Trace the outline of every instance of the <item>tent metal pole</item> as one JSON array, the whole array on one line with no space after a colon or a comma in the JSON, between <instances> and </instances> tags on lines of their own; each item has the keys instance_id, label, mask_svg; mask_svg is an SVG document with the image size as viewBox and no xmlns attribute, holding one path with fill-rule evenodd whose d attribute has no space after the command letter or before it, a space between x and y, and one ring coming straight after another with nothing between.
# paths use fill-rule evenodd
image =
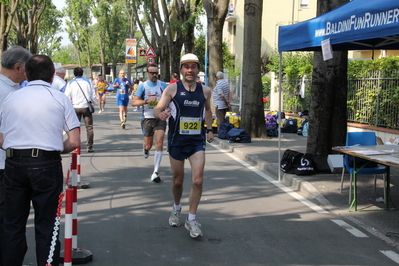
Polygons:
<instances>
[{"instance_id":1,"label":"tent metal pole","mask_svg":"<svg viewBox=\"0 0 399 266\"><path fill-rule=\"evenodd\" d=\"M281 115L282 103L281 99L282 91L282 52L279 52L279 84L278 111L278 124L279 122L278 131L278 163L277 161L278 169L278 181L281 182L281 171L280 167L281 149Z\"/></svg>"}]
</instances>

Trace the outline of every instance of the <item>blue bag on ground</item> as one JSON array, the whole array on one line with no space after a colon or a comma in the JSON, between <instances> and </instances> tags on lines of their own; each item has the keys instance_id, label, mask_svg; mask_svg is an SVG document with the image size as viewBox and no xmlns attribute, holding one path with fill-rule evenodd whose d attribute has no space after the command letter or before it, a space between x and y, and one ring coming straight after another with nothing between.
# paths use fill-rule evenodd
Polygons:
<instances>
[{"instance_id":1,"label":"blue bag on ground","mask_svg":"<svg viewBox=\"0 0 399 266\"><path fill-rule=\"evenodd\" d=\"M245 129L233 128L228 133L228 134L227 138L229 143L234 143L232 142L239 143L251 143L251 139L250 135L245 132Z\"/></svg>"},{"instance_id":2,"label":"blue bag on ground","mask_svg":"<svg viewBox=\"0 0 399 266\"><path fill-rule=\"evenodd\" d=\"M218 130L218 137L221 139L227 139L227 135L229 131L233 128L234 128L234 125L230 123L226 122L222 123L221 123Z\"/></svg>"},{"instance_id":3,"label":"blue bag on ground","mask_svg":"<svg viewBox=\"0 0 399 266\"><path fill-rule=\"evenodd\" d=\"M278 125L276 117L274 115L268 114L265 118L267 134L270 137L277 137L278 135Z\"/></svg>"},{"instance_id":4,"label":"blue bag on ground","mask_svg":"<svg viewBox=\"0 0 399 266\"><path fill-rule=\"evenodd\" d=\"M286 120L284 125L285 126L281 128L281 133L297 133L298 128L297 123L298 123L296 119L291 118L287 120Z\"/></svg>"}]
</instances>

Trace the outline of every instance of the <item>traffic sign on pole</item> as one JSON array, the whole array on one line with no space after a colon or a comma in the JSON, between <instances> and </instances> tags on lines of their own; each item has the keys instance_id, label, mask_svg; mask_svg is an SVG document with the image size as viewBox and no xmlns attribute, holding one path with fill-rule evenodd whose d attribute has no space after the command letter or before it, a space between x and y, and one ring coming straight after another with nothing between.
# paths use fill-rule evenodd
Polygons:
<instances>
[{"instance_id":1,"label":"traffic sign on pole","mask_svg":"<svg viewBox=\"0 0 399 266\"><path fill-rule=\"evenodd\" d=\"M155 61L154 57L150 56L148 56L146 60L147 65L148 64L152 64L156 62Z\"/></svg>"},{"instance_id":2,"label":"traffic sign on pole","mask_svg":"<svg viewBox=\"0 0 399 266\"><path fill-rule=\"evenodd\" d=\"M146 56L146 49L139 49L139 56Z\"/></svg>"},{"instance_id":3,"label":"traffic sign on pole","mask_svg":"<svg viewBox=\"0 0 399 266\"><path fill-rule=\"evenodd\" d=\"M149 47L147 51L146 56L150 56L155 57L156 55L154 49L151 47Z\"/></svg>"}]
</instances>

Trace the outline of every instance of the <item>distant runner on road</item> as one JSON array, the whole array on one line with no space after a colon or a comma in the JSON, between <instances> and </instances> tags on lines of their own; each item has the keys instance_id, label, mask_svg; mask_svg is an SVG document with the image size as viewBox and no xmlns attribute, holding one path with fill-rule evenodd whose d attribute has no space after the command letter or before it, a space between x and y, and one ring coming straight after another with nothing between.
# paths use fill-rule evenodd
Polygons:
<instances>
[{"instance_id":1,"label":"distant runner on road","mask_svg":"<svg viewBox=\"0 0 399 266\"><path fill-rule=\"evenodd\" d=\"M127 117L128 108L127 108L129 100L129 90L133 89L133 85L130 79L126 78L124 70L120 70L119 75L119 77L114 80L113 87L117 88L117 92L116 97L117 103L116 103L119 108L119 116L121 123L121 125L122 129L126 129L125 128Z\"/></svg>"},{"instance_id":2,"label":"distant runner on road","mask_svg":"<svg viewBox=\"0 0 399 266\"><path fill-rule=\"evenodd\" d=\"M151 177L151 181L158 183L162 181L159 175L159 168L162 160L163 152L163 144L166 127L166 122L154 117L153 113L154 109L161 97L162 92L166 88L167 84L158 80L159 70L157 64L151 64L147 66L147 72L148 80L140 84L133 98L132 107L143 106L141 126L144 137L143 151L143 155L146 160L149 156L149 151L153 145L154 135L155 137L155 147L156 149L154 157L154 171Z\"/></svg>"}]
</instances>

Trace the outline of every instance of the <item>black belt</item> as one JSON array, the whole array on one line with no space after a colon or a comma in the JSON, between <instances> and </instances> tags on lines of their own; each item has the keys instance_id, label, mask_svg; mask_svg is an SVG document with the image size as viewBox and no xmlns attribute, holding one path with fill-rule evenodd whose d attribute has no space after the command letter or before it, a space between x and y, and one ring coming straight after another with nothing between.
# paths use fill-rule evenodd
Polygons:
<instances>
[{"instance_id":1,"label":"black belt","mask_svg":"<svg viewBox=\"0 0 399 266\"><path fill-rule=\"evenodd\" d=\"M57 159L60 158L60 151L49 151L38 149L12 149L10 148L6 150L6 154L7 158L16 157L38 157L53 158Z\"/></svg>"}]
</instances>

